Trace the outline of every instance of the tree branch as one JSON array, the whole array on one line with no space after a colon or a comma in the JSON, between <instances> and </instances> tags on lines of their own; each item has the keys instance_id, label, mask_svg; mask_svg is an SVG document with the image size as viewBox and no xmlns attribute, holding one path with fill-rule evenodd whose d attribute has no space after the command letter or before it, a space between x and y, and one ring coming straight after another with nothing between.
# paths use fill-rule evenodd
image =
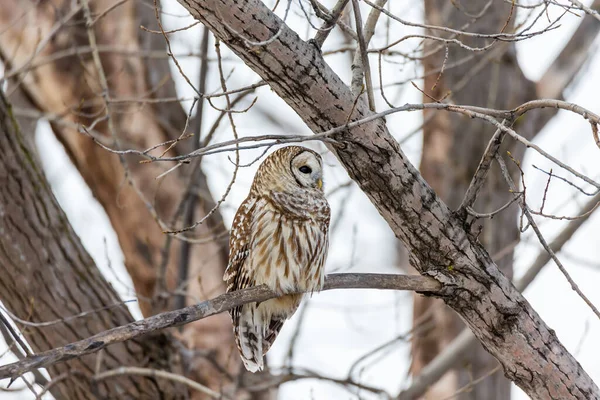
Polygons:
<instances>
[{"instance_id":1,"label":"tree branch","mask_svg":"<svg viewBox=\"0 0 600 400\"><path fill-rule=\"evenodd\" d=\"M463 330L443 351L426 366L418 376L414 377L411 386L399 393L398 400L418 398L432 385L440 379L446 372L460 363L469 349L476 343L477 339L470 330ZM548 246L555 253L559 253L566 244L595 211L600 200L600 193L590 199L575 215L584 215L584 217L571 220ZM525 274L513 283L518 291L523 292L536 277L546 264L551 260L551 255L543 248L534 261L526 270Z\"/></svg>"},{"instance_id":2,"label":"tree branch","mask_svg":"<svg viewBox=\"0 0 600 400\"><path fill-rule=\"evenodd\" d=\"M465 218L468 208L474 204L480 191L484 185L485 179L493 161L495 156L500 148L505 134L501 129L497 129L492 138L489 142L475 173L467 190L457 213L461 218Z\"/></svg>"},{"instance_id":3,"label":"tree branch","mask_svg":"<svg viewBox=\"0 0 600 400\"><path fill-rule=\"evenodd\" d=\"M340 22L341 15L349 0L339 0L329 14L330 15L330 19L324 23L316 34L314 38L315 43L321 48L335 24ZM351 33L355 36L357 35L348 28L345 33Z\"/></svg>"},{"instance_id":4,"label":"tree branch","mask_svg":"<svg viewBox=\"0 0 600 400\"><path fill-rule=\"evenodd\" d=\"M562 50L550 65L536 84L537 98L553 98L560 99L564 98L564 91L568 87L584 65L594 53L590 50L600 30L600 24L598 20L598 14L595 10L600 9L600 0L595 0L588 10L583 9L586 13L578 27ZM556 111L549 111L541 115L536 124L536 131L541 131L544 126L556 115ZM577 3L572 1L573 5Z\"/></svg>"},{"instance_id":5,"label":"tree branch","mask_svg":"<svg viewBox=\"0 0 600 400\"><path fill-rule=\"evenodd\" d=\"M278 296L265 286L259 286L224 294L212 299L181 309L163 313L100 333L86 339L28 357L20 361L0 367L0 379L10 378L13 380L34 369L45 368L55 364L96 352L112 344L119 343L167 328L180 326L224 312L241 305L253 302L262 302ZM441 290L441 284L434 279L415 275L357 274L330 274L326 278L323 290L342 289L372 289L411 290L431 294L435 294Z\"/></svg>"},{"instance_id":6,"label":"tree branch","mask_svg":"<svg viewBox=\"0 0 600 400\"><path fill-rule=\"evenodd\" d=\"M364 29L362 23L362 19L358 0L352 0L358 39L358 47L355 54L352 66L352 82L351 86L353 93L357 96L361 95L363 88L363 74L364 76L364 83L370 110L375 112L375 104L370 65L367 52L369 42L374 32L374 26L380 13L373 9L369 17L369 21L373 26L373 30L362 33L369 28L366 24ZM377 17L372 17L373 14Z\"/></svg>"}]
</instances>

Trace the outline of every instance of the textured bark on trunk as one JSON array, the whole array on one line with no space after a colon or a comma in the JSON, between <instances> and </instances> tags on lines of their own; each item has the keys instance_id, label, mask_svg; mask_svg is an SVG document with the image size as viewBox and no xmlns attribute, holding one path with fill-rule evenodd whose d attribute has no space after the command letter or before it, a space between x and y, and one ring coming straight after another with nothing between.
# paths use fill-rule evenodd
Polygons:
<instances>
[{"instance_id":1,"label":"textured bark on trunk","mask_svg":"<svg viewBox=\"0 0 600 400\"><path fill-rule=\"evenodd\" d=\"M6 0L0 8L0 52L9 69L24 67L21 74L14 77L31 101L41 112L61 118L51 118L52 128L96 197L106 211L115 230L144 315L172 308L177 278L181 241L173 239L165 261L164 253L166 237L147 206L153 204L161 220L170 225L188 185L189 168L184 166L160 181L154 179L173 165L139 163L140 157L124 156L131 177L146 199L146 204L125 179L125 171L117 155L106 151L79 130L81 124L88 126L95 122L93 134L110 147L116 147L106 120L101 118L105 113L97 67L93 60L83 11L79 3L66 0L38 1ZM178 102L156 104L122 100L176 97L167 59L146 59L135 53L147 50L166 50L163 36L140 31L140 24L158 30L153 8L146 3L136 1L94 0L89 2L94 19L93 30L99 47L102 67L107 77L109 99L118 100L110 105L112 119L121 145L125 148L144 149L177 137L183 132L186 115ZM178 335L191 350L202 350L187 359L189 376L216 390L231 384L231 378L237 375L241 364L234 349L230 318L224 314L188 325ZM227 256L227 234L219 215L215 214L194 231L198 237L220 239L193 245L191 249L186 300L189 304L224 292L222 278ZM201 219L214 203L207 190L198 190L201 197L194 217ZM151 300L156 293L162 266L166 266L166 295ZM186 152L192 147L189 140L176 145L171 154ZM199 188L206 189L206 182L196 182ZM160 155L166 145L153 152Z\"/></svg>"},{"instance_id":2,"label":"textured bark on trunk","mask_svg":"<svg viewBox=\"0 0 600 400\"><path fill-rule=\"evenodd\" d=\"M444 301L459 314L490 353L499 360L507 377L513 380L532 397L538 399L600 398L597 386L562 345L521 294L516 290L472 234L465 230L465 226L437 196L407 159L381 119L341 132L334 137L341 143L332 149L351 176L371 200L395 233L408 248L412 265L422 274L435 277L445 285ZM316 133L347 124L349 115L352 122L372 114L364 100L356 100L349 89L324 61L318 49L311 43L304 42L260 1L179 0L193 15L207 26L251 68L270 84L271 88L292 107L311 129ZM252 42L270 41L258 48Z\"/></svg>"},{"instance_id":3,"label":"textured bark on trunk","mask_svg":"<svg viewBox=\"0 0 600 400\"><path fill-rule=\"evenodd\" d=\"M423 60L425 76L424 91L433 98L442 99L449 91L451 102L500 109L510 109L535 98L535 85L524 76L518 65L514 43L500 43L488 51L478 54L456 46L450 46L447 61L443 47ZM460 115L427 110L424 113L424 143L420 169L423 177L451 209L458 209L495 128L479 120L472 120ZM422 321L426 313L429 329L413 338L411 373L417 375L444 348L449 344L464 327L459 317L439 300L415 295L413 321ZM509 31L513 25L515 10L511 12L511 4L494 1L481 17L475 20L471 16L479 14L484 4L476 1L461 2L460 10L449 2L438 0L425 0L426 24L466 30L476 33L500 32L504 25ZM479 239L490 254L499 255L494 261L507 277L512 277L513 249L520 236L516 222L519 206L515 204L494 218L476 221L483 227ZM450 371L425 394L426 399L436 399L450 396L463 386L494 369L498 362L478 345L459 363L461 367ZM499 169L494 165L473 209L483 213L493 212L510 201L512 197ZM476 385L470 390L456 397L460 399L510 399L510 382L497 372ZM460 37L468 46L483 47L490 41L484 39ZM531 123L518 128L522 135L533 138L535 126ZM518 160L522 158L524 147L519 145L509 149ZM441 77L439 71L443 64L451 65L468 57L472 60L445 69ZM431 41L425 46L424 53L440 47L440 43ZM505 143L501 151L503 155L511 143ZM424 96L424 102L431 102L430 97ZM441 35L438 31L427 34Z\"/></svg>"},{"instance_id":4,"label":"textured bark on trunk","mask_svg":"<svg viewBox=\"0 0 600 400\"><path fill-rule=\"evenodd\" d=\"M4 96L0 91L0 269L0 298L4 306L20 319L36 323L60 320L84 312L91 311L87 316L43 326L30 326L17 323L34 352L48 350L133 321L125 305L121 304L118 296L105 280L82 245L53 196L32 149L25 136L20 131ZM117 345L99 353L56 365L49 369L50 376L56 377L66 373L69 377L53 385L52 394L58 399L91 399L118 394L135 398L175 398L183 396L184 389L168 382L136 377L118 377L113 380L94 384L90 379L98 367L102 370L122 366L143 366L153 368L178 365L171 357L174 353L171 341L166 334L158 334L147 338Z\"/></svg>"}]
</instances>

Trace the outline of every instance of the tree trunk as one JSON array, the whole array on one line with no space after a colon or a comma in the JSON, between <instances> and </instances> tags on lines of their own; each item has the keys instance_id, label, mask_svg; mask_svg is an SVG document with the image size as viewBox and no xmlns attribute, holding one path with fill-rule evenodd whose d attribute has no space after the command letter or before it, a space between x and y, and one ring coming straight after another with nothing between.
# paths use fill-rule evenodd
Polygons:
<instances>
[{"instance_id":1,"label":"tree trunk","mask_svg":"<svg viewBox=\"0 0 600 400\"><path fill-rule=\"evenodd\" d=\"M444 302L458 313L490 353L500 361L506 376L513 380L532 397L538 399L600 398L598 388L523 297L500 271L473 234L465 230L465 221L459 220L437 196L407 159L380 118L354 127L348 124L372 115L363 99L356 100L349 89L324 61L318 49L311 43L305 43L260 1L179 0L193 15L207 26L251 68L266 81L277 94L290 105L316 134L335 128L343 127L334 137L338 143L331 148L348 172L374 204L395 233L409 249L412 265L422 274L436 277L445 285ZM251 43L262 42L259 52Z\"/></svg>"},{"instance_id":2,"label":"tree trunk","mask_svg":"<svg viewBox=\"0 0 600 400\"><path fill-rule=\"evenodd\" d=\"M164 36L140 31L140 24L158 30L152 7L137 1L97 0L89 1L94 21L92 30L99 48L100 63L108 82L109 111L105 107L98 65L94 61L82 5L67 0L35 1L7 0L0 8L0 52L10 71L18 71L13 77L37 108L50 119L54 131L94 194L106 211L115 230L144 315L172 308L180 261L181 239L167 240L164 229L181 226L173 223L182 197L190 185L188 167L184 166L159 181L155 178L174 165L160 164L141 164L138 156L119 156L104 149L79 130L83 124L98 141L117 149L117 144L109 127L108 114L122 147L142 150L177 137L183 133L187 115L178 103L152 104L144 100L176 95L166 58L146 63L142 53L148 50L164 50ZM230 318L225 314L187 325L179 335L190 350L200 350L187 361L191 377L216 390L226 386L231 388L241 365L234 349ZM196 237L210 239L191 248L188 279L184 288L189 304L224 292L222 277L227 257L227 233L216 213L194 231ZM215 203L204 189L194 216L200 220ZM176 145L169 154L180 154L192 148L189 140ZM198 187L206 188L206 182L194 182ZM167 146L161 146L153 154L160 154ZM126 176L133 181L137 189L127 182Z\"/></svg>"},{"instance_id":3,"label":"tree trunk","mask_svg":"<svg viewBox=\"0 0 600 400\"><path fill-rule=\"evenodd\" d=\"M499 109L510 109L535 98L535 85L524 76L518 65L514 43L501 43L485 52L477 53L452 45L445 60L445 48L438 42L431 41L424 47L425 58L423 62L425 74L424 89L424 102L431 102L431 98L442 99L450 92L450 102ZM456 114L424 110L423 152L420 169L423 177L451 209L458 209L495 128L480 120L472 120ZM413 321L422 321L427 313L428 330L413 337L411 374L418 375L424 367L464 329L464 324L452 310L443 306L442 301L415 295ZM479 14L484 4L476 1L462 2L460 9L448 2L439 0L425 0L426 24L466 30L476 33L500 32L503 27L510 32L516 12L509 3L493 2L484 14L474 21L473 15ZM517 225L518 204L513 205L492 219L478 220L476 224L483 227L478 239L493 256L501 271L508 277L512 277L513 249L520 237ZM449 396L465 385L494 369L498 362L478 345L461 363L461 367L450 371L425 394L426 399L436 399ZM498 168L493 167L474 207L479 213L488 213L498 209L513 199ZM458 395L457 399L510 399L510 382L497 373L480 382L467 392ZM484 47L490 40L460 37L470 47ZM533 123L520 128L519 132L527 137L534 137ZM522 159L524 146L512 146L511 151L517 159ZM450 65L471 56L469 61L447 68L440 74L443 64ZM510 143L506 143L500 153L504 154ZM428 31L429 35L440 35L439 31Z\"/></svg>"},{"instance_id":4,"label":"tree trunk","mask_svg":"<svg viewBox=\"0 0 600 400\"><path fill-rule=\"evenodd\" d=\"M84 248L58 205L40 168L31 146L20 131L4 95L0 91L0 268L0 298L9 312L28 323L17 322L34 352L48 350L133 321L126 307L103 277ZM97 368L106 369L121 366L142 366L159 369L165 366L174 367L178 363L171 359L175 353L170 338L165 334L157 334L142 340L137 340L114 346L99 353L54 366L48 370L52 378L66 374L67 378L53 385L52 394L58 399L92 399L102 396L122 395L137 398L177 398L183 396L184 390L168 382L136 377L120 377L96 385L91 378ZM84 311L88 314L74 319L63 320ZM29 324L55 322L48 325Z\"/></svg>"}]
</instances>

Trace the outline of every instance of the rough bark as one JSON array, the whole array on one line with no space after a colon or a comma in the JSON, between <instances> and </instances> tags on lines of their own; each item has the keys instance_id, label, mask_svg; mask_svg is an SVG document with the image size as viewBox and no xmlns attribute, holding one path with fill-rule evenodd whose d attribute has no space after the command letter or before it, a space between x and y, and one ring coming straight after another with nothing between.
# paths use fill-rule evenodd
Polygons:
<instances>
[{"instance_id":1,"label":"rough bark","mask_svg":"<svg viewBox=\"0 0 600 400\"><path fill-rule=\"evenodd\" d=\"M104 208L116 233L144 315L172 308L179 264L180 240L173 239L170 247L166 247L166 237L147 206L152 204L161 220L170 225L188 185L189 170L184 166L160 181L154 179L173 165L141 164L138 157L124 156L130 176L146 199L146 204L125 179L125 171L119 157L103 149L78 130L80 125L89 126L95 121L93 134L110 147L116 146L106 121L101 119L106 113L98 77L98 66L93 62L84 15L80 4L66 0L34 1L7 0L0 8L0 51L7 66L13 70L23 66L22 72L14 77L37 108L44 113L61 117L52 119L52 128L96 197ZM138 52L165 48L163 36L140 31L140 24L158 30L153 8L139 1L95 0L89 2L93 17L103 16L94 22L93 31L98 45L104 49L100 54L102 68L106 74L108 83L108 96L111 100L136 99L140 100L114 102L110 106L111 117L119 140L124 147L144 149L177 137L183 132L186 116L178 102L151 105L142 100L176 95L167 59L146 61ZM179 335L188 348L195 350L210 350L210 354L199 351L188 360L190 376L218 391L226 383L222 381L238 373L240 364L235 356L230 321L226 314L215 318L188 325ZM187 304L216 295L224 290L221 277L226 263L226 243L222 222L217 213L194 231L198 237L209 238L219 236L221 240L192 245L187 290ZM202 218L214 203L209 194L196 207L196 218ZM175 154L191 149L191 143L182 142L171 151ZM161 269L166 266L164 296L154 297L161 289ZM46 57L70 50L72 54L47 61ZM67 22L58 23L72 12L73 7L81 7ZM197 182L199 187L206 188L205 182ZM154 152L161 153L167 147L161 147Z\"/></svg>"},{"instance_id":2,"label":"rough bark","mask_svg":"<svg viewBox=\"0 0 600 400\"><path fill-rule=\"evenodd\" d=\"M35 323L59 320L84 312L91 312L82 317L45 326L16 325L21 327L27 341L35 352L45 351L133 321L125 305L121 304L118 296L105 280L84 248L58 205L40 168L31 146L19 129L3 94L0 91L0 269L0 299L5 307L20 319ZM175 355L169 337L163 333L142 339L138 339L109 348L95 356L87 356L48 368L52 378L66 373L72 376L54 385L51 393L58 399L91 399L101 396L113 396L117 393L137 398L155 398L162 395L172 399L181 396L184 391L168 382L158 382L152 379L122 377L96 385L89 379L98 368L102 370L123 365L159 368L178 364L170 359Z\"/></svg>"},{"instance_id":3,"label":"rough bark","mask_svg":"<svg viewBox=\"0 0 600 400\"><path fill-rule=\"evenodd\" d=\"M445 288L440 298L457 312L487 349L503 366L505 374L533 398L540 399L599 398L598 388L523 297L500 271L483 247L464 225L438 197L407 159L381 119L348 130L335 136L340 145L331 148L351 176L372 201L392 229L408 248L412 265L422 274L432 276L444 284ZM363 100L356 101L349 89L324 61L314 44L304 42L264 5L258 1L179 0L193 15L207 26L251 68L270 84L271 88L290 105L314 132L322 132L332 128L345 125L350 114L350 121L355 121L371 114ZM266 44L258 46L252 44L270 39L281 30L279 36Z\"/></svg>"},{"instance_id":4,"label":"rough bark","mask_svg":"<svg viewBox=\"0 0 600 400\"><path fill-rule=\"evenodd\" d=\"M535 85L523 75L518 65L514 43L503 44L478 54L456 46L451 46L446 61L444 48L438 42L430 41L423 51L429 53L438 46L438 51L423 60L425 77L424 90L428 95L440 99L451 91L450 100L455 103L502 109L510 109L535 98ZM451 209L459 207L491 136L496 129L483 121L470 120L459 115L426 110L424 114L423 149L420 169L423 177ZM413 338L411 371L414 376L420 374L423 368L464 329L464 324L454 312L435 299L415 295L413 321L421 321L427 313L429 330ZM477 15L485 4L475 1L462 2L460 9L447 2L438 0L425 0L426 24L466 30L477 33L500 32L505 25L510 31L514 18L508 22L511 12L511 4L494 1L487 11L477 20L464 14ZM513 248L519 236L516 220L519 207L515 204L494 219L480 220L477 224L483 228L479 237L481 242L491 254L503 254L494 261L507 277L512 277ZM497 361L486 352L482 346L475 346L457 368L449 372L424 395L427 400L449 396L465 385L490 371L497 365ZM492 212L510 201L512 197L498 168L493 167L474 207L480 213ZM459 399L493 398L500 400L510 398L510 382L500 374L493 374L467 392L459 395ZM485 39L460 37L467 45L481 47L487 44ZM473 57L470 61L446 69L442 75L437 72L445 61L450 65L467 57ZM534 137L533 124L529 123L518 131L525 136ZM524 152L524 146L512 146L511 151L519 160ZM430 98L424 95L424 102L431 102ZM440 32L427 32L439 36Z\"/></svg>"},{"instance_id":5,"label":"rough bark","mask_svg":"<svg viewBox=\"0 0 600 400\"><path fill-rule=\"evenodd\" d=\"M24 116L14 115L15 119L19 125L21 133L28 143L29 147L34 150L36 149L35 140L35 134L37 127L38 118L31 116ZM11 95L6 96L9 103L13 107L28 108L32 108L34 107L27 95L20 86L15 86L13 81L9 81L5 92ZM33 155L36 157L36 161L39 161L38 154L35 150Z\"/></svg>"}]
</instances>

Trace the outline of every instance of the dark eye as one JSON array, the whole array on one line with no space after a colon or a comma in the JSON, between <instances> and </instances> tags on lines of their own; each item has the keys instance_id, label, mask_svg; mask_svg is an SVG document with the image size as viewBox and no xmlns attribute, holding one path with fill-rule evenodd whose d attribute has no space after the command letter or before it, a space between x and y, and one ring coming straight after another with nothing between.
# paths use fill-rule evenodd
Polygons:
<instances>
[{"instance_id":1,"label":"dark eye","mask_svg":"<svg viewBox=\"0 0 600 400\"><path fill-rule=\"evenodd\" d=\"M298 170L304 174L310 174L312 171L313 170L309 167L305 165L306 166L301 166Z\"/></svg>"}]
</instances>

